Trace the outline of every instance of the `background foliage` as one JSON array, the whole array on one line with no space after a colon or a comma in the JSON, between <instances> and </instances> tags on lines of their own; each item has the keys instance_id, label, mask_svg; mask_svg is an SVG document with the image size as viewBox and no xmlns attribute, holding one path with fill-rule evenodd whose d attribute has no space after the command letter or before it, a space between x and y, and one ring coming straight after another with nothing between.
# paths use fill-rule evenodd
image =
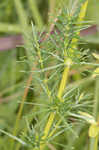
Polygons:
<instances>
[{"instance_id":1,"label":"background foliage","mask_svg":"<svg viewBox=\"0 0 99 150\"><path fill-rule=\"evenodd\" d=\"M24 91L26 88L28 79L30 74L30 70L32 63L28 63L27 59L30 59L31 62L30 54L26 52L25 48L32 45L26 45L24 46L18 47L11 50L5 51L0 51L0 128L9 133L13 134L13 132L19 108L19 102L23 99ZM50 1L42 0L38 0L34 1L35 3L34 8L31 8L31 4L29 4L27 0L22 0L22 6L26 9L22 17L17 13L21 10L17 11L18 7L15 0L0 0L0 36L7 36L19 34L23 34L23 35L29 38L25 40L32 41L34 36L28 37L31 33L29 33L31 26L31 19L37 27L37 31L42 32L46 29L45 28L49 29L50 24L49 21L50 18L49 11L52 16L55 16L51 14L55 14L54 1L56 0L48 0ZM88 97L92 104L88 111L91 115L95 116L96 112L98 114L95 110L96 105L95 100L99 99L98 91L99 87L99 79L94 80L90 77L91 73L95 70L95 67L84 68L82 65L75 74L75 66L70 74L69 83L67 89L70 89L81 84L80 90L84 93L91 93ZM48 145L48 149L72 149L77 150L81 149L82 150L87 149L91 150L91 140L89 140L88 129L89 125L84 122L79 124L73 127L76 131L77 135L79 135L79 138L75 137L70 131L65 134L63 134L56 138L56 143L62 143L58 144L52 143ZM83 42L86 44L79 44L79 48L89 48L88 56L93 52L98 54L99 48L99 31L95 34L84 37ZM98 11L99 7L99 2L96 0L92 0L94 1L89 1L87 12L84 20L90 21L94 24L99 24L99 15ZM28 121L21 117L20 122L17 129L17 136L27 141L26 131L28 127L28 123L32 121L29 126L32 126L37 120L31 115ZM39 94L38 89L39 89L36 85L36 81L32 80L26 100L28 102L34 103L38 100ZM0 132L0 149L7 150L9 146L14 147L9 143L13 143L10 138L6 135ZM22 116L26 116L33 113L36 109L36 112L38 108L33 106L32 105L24 105ZM16 150L21 149L25 149L27 150L31 148L24 147L17 142L14 142ZM99 60L97 60L91 56L90 59L91 62L99 63ZM24 34L21 29L22 25L27 19L28 24L24 25ZM57 0L57 6L61 8L61 1ZM68 0L65 0L65 5L67 6L69 2ZM41 118L46 114L42 114L38 116ZM22 138L24 133L26 135L26 139ZM89 108L89 103L85 105L88 106ZM77 93L79 96L79 89ZM71 135L72 137L72 143L71 140ZM24 70L26 72L21 72ZM30 44L33 42L29 42ZM36 87L35 90L34 86ZM42 98L41 101L42 104Z\"/></svg>"}]
</instances>

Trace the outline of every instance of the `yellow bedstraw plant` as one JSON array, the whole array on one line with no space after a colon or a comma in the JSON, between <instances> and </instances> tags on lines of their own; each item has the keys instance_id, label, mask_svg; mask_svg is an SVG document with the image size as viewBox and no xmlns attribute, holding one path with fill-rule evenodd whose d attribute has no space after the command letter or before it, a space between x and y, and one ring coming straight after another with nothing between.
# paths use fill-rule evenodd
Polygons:
<instances>
[{"instance_id":1,"label":"yellow bedstraw plant","mask_svg":"<svg viewBox=\"0 0 99 150\"><path fill-rule=\"evenodd\" d=\"M80 91L80 84L82 81L77 84L73 82L71 87L71 81L72 75L70 76L72 69L76 70L82 66L85 67L86 64L88 68L91 64L94 68L95 66L94 71L90 78L88 78L89 81L94 80L99 73L99 64L95 64L90 61L86 56L88 56L88 51L84 49L80 49L80 46L78 46L80 38L80 31L88 26L88 22L84 21L88 4L89 0L77 0L73 1L73 6L70 8L65 7L65 0L59 2L62 2L61 6L54 20L50 27L48 27L48 34L47 29L43 31L38 33L38 28L32 22L32 32L28 29L27 24L27 20L24 10L21 5L21 0L15 0L16 7L17 11L20 16L20 23L23 28L23 34L25 43L24 47L26 48L27 52L28 59L24 60L29 64L30 70L30 76L27 82L25 92L24 90L24 95L19 107L14 129L13 131L13 135L10 134L8 135L14 139L11 142L11 150L16 146L15 150L19 150L21 146L20 147L20 142L24 147L25 145L27 150L48 150L49 148L54 150L56 148L53 146L57 145L66 149L73 149L67 145L62 144L62 139L58 137L66 133L66 142L68 141L68 134L74 134L77 138L78 134L75 133L74 128L77 123L82 120L86 120L90 125L88 134L90 138L95 138L94 146L94 150L98 150L97 144L98 142L99 127L99 123L98 118L89 114L90 109L87 104L89 104L85 101L88 97L85 92ZM24 117L26 122L26 127L23 131L19 138L17 138L18 133L19 133L18 129L20 121L22 117L23 108L24 104L29 104L33 105L33 109L30 114L26 114ZM37 24L41 30L43 23L38 15L37 9L31 6L36 3L29 0L29 5L33 13L35 9L36 14L37 15L33 17L36 19L35 24ZM33 89L34 95L33 103L29 103L27 97L28 92L29 88ZM99 60L99 55L95 53L91 54L95 59ZM8 134L0 129L2 133ZM82 77L85 83L87 80ZM16 139L19 143L14 143ZM26 74L28 72L22 71ZM52 5L50 9L52 10ZM69 144L72 142L70 140ZM41 22L39 25L39 21ZM67 133L68 129L69 133ZM55 0L54 3L55 6Z\"/></svg>"},{"instance_id":2,"label":"yellow bedstraw plant","mask_svg":"<svg viewBox=\"0 0 99 150\"><path fill-rule=\"evenodd\" d=\"M66 88L68 77L69 71L72 64L73 63L71 59L69 58L68 57L68 53L67 55L66 50L63 51L65 51L64 56L64 65L66 65L65 69L64 69L62 77L59 88L57 96L62 104L62 101L63 103L62 96L65 88ZM45 137L47 137L52 124L53 124L53 120L55 119L55 114L53 111L50 115L44 131L44 136L42 138L43 140L47 138ZM77 22L78 20L78 24L83 21L86 11L88 3L88 0L84 0L86 1L82 2L82 4L79 15ZM77 46L78 39L74 38L73 38L71 43L73 43L73 44L69 51L70 51L71 54L69 55L72 55L72 52ZM41 144L40 147L41 150L43 150L45 144ZM65 47L66 49L68 45L66 44L68 44L67 39L65 43L64 41ZM71 12L69 15L69 16L71 20L71 16L75 15ZM60 124L61 120L60 119L56 126ZM69 26L65 27L68 29L66 30L69 30ZM79 33L80 32L76 33L79 34ZM66 35L67 37L69 36L67 35ZM69 42L69 39L68 40Z\"/></svg>"}]
</instances>

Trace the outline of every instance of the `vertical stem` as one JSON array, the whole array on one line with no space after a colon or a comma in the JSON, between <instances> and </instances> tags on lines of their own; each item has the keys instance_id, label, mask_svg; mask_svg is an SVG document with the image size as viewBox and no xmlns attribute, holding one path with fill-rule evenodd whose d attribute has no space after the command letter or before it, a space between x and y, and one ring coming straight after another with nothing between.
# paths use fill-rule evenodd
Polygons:
<instances>
[{"instance_id":1,"label":"vertical stem","mask_svg":"<svg viewBox=\"0 0 99 150\"><path fill-rule=\"evenodd\" d=\"M95 98L94 105L93 114L95 119L98 120L99 106L99 75L96 80L95 91ZM90 139L90 150L98 150L98 136L94 139Z\"/></svg>"},{"instance_id":2,"label":"vertical stem","mask_svg":"<svg viewBox=\"0 0 99 150\"><path fill-rule=\"evenodd\" d=\"M79 20L79 22L82 21L83 21L83 19L86 13L86 11L88 4L88 0L86 0L84 4L83 3L83 8L82 6L80 13L78 22Z\"/></svg>"},{"instance_id":3,"label":"vertical stem","mask_svg":"<svg viewBox=\"0 0 99 150\"><path fill-rule=\"evenodd\" d=\"M54 13L55 9L56 0L49 0L49 11L51 14L52 15Z\"/></svg>"},{"instance_id":4,"label":"vertical stem","mask_svg":"<svg viewBox=\"0 0 99 150\"><path fill-rule=\"evenodd\" d=\"M95 91L95 98L94 107L93 114L97 121L98 118L98 114L99 106L99 78L98 76L96 80Z\"/></svg>"},{"instance_id":5,"label":"vertical stem","mask_svg":"<svg viewBox=\"0 0 99 150\"><path fill-rule=\"evenodd\" d=\"M58 92L58 96L61 102L62 102L61 98L64 91L65 86L66 88L66 83L69 71L69 67L66 67L63 73L62 80L61 78L60 86ZM44 130L44 135L42 139L45 140L48 135L50 129L53 123L55 117L55 113L53 111L50 115L47 123ZM41 150L43 150L43 149L45 145L46 144L41 144L40 147ZM61 85L63 84L63 86ZM63 83L63 82L64 82L65 83Z\"/></svg>"},{"instance_id":6,"label":"vertical stem","mask_svg":"<svg viewBox=\"0 0 99 150\"><path fill-rule=\"evenodd\" d=\"M28 0L28 3L31 10L32 14L33 17L35 22L39 29L42 29L44 25L43 21L37 7L36 1L34 0Z\"/></svg>"},{"instance_id":7,"label":"vertical stem","mask_svg":"<svg viewBox=\"0 0 99 150\"><path fill-rule=\"evenodd\" d=\"M24 102L26 99L29 89L28 87L29 87L32 80L32 74L31 74L27 82L26 89L25 87L24 94L22 100L22 102L19 107L19 110L17 115L15 124L14 128L13 135L16 136L18 130L19 124L19 123L21 116L24 104ZM11 150L13 149L14 141L13 139L11 145Z\"/></svg>"},{"instance_id":8,"label":"vertical stem","mask_svg":"<svg viewBox=\"0 0 99 150\"><path fill-rule=\"evenodd\" d=\"M47 20L51 21L50 20L55 13L56 0L49 0L49 19Z\"/></svg>"},{"instance_id":9,"label":"vertical stem","mask_svg":"<svg viewBox=\"0 0 99 150\"><path fill-rule=\"evenodd\" d=\"M96 136L94 146L94 150L98 150L98 136Z\"/></svg>"},{"instance_id":10,"label":"vertical stem","mask_svg":"<svg viewBox=\"0 0 99 150\"><path fill-rule=\"evenodd\" d=\"M17 9L17 12L21 26L23 27L27 27L28 25L27 26L28 20L27 15L23 7L22 8L21 0L14 0L16 11Z\"/></svg>"},{"instance_id":11,"label":"vertical stem","mask_svg":"<svg viewBox=\"0 0 99 150\"><path fill-rule=\"evenodd\" d=\"M98 115L99 105L99 76L96 80L95 91L95 98L94 105L93 114L96 120L98 119ZM98 137L94 138L96 139L90 139L90 150L98 150L97 145L98 147Z\"/></svg>"},{"instance_id":12,"label":"vertical stem","mask_svg":"<svg viewBox=\"0 0 99 150\"><path fill-rule=\"evenodd\" d=\"M70 68L70 66L72 62L70 59L65 59L64 62L65 65L66 63L66 66L63 73L59 88L58 93L57 95L60 101L60 102L64 102L62 100L62 96L65 88L66 88L67 81ZM50 129L53 123L55 117L55 113L51 113L50 115L44 131L44 135L42 139L45 140L48 135ZM85 15L86 10L88 2L88 0L86 1L85 2L82 7L81 10L79 17L79 21L82 21ZM43 150L43 149L45 145L46 144L41 144L40 147L41 150ZM74 39L71 41L74 42L77 44L78 40ZM84 8L84 12L82 11ZM72 46L75 47L75 45ZM66 55L65 53L64 57ZM52 133L53 135L53 132Z\"/></svg>"},{"instance_id":13,"label":"vertical stem","mask_svg":"<svg viewBox=\"0 0 99 150\"><path fill-rule=\"evenodd\" d=\"M23 34L24 43L27 49L28 48L29 49L30 48L30 44L31 44L29 39L26 37L29 33L27 32L29 32L28 28L29 30L28 23L28 18L26 13L22 5L22 4L21 0L14 0L16 10L19 18L20 26L21 29ZM31 54L30 50L28 50L26 51L28 59L30 62L29 66L30 64L30 68L32 68L31 64L32 64Z\"/></svg>"},{"instance_id":14,"label":"vertical stem","mask_svg":"<svg viewBox=\"0 0 99 150\"><path fill-rule=\"evenodd\" d=\"M69 72L70 66L67 66L64 70L62 77L62 79L60 85L58 95L57 95L60 100L62 101L61 98L64 90L66 86Z\"/></svg>"},{"instance_id":15,"label":"vertical stem","mask_svg":"<svg viewBox=\"0 0 99 150\"><path fill-rule=\"evenodd\" d=\"M32 74L31 74L27 82L27 86L24 92L23 99L22 97L22 102L19 107L19 110L17 115L15 124L13 132L13 135L16 136L18 130L19 124L19 123L21 116L24 104L24 102L26 99L28 91L28 88L32 80ZM22 0L14 0L15 5L19 18L20 22L20 26L25 29L29 28L28 27L27 22L27 19L28 21L27 16L22 6L21 1ZM11 150L13 150L14 142L14 140L12 140L11 145Z\"/></svg>"},{"instance_id":16,"label":"vertical stem","mask_svg":"<svg viewBox=\"0 0 99 150\"><path fill-rule=\"evenodd\" d=\"M37 50L38 57L40 61L38 62L40 62L40 66L42 70L44 69L43 59L42 58L40 46L37 39L37 36L36 36L33 24L32 23L32 28L33 32L34 40ZM46 88L47 94L50 100L52 100L51 96L51 92L50 91L47 83L47 79L46 78L43 82ZM41 72L44 73L43 71Z\"/></svg>"}]
</instances>

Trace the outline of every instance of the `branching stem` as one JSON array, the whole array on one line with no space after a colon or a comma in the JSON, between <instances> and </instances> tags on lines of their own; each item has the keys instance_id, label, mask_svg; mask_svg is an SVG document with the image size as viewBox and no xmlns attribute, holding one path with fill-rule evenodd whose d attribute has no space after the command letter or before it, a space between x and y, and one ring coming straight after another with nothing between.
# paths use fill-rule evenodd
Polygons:
<instances>
[{"instance_id":1,"label":"branching stem","mask_svg":"<svg viewBox=\"0 0 99 150\"><path fill-rule=\"evenodd\" d=\"M72 64L72 61L69 59L65 59L64 62L66 63L63 63L67 65L66 66L63 73L59 88L57 96L61 102L63 102L62 97L65 87L66 88L68 76L71 64ZM53 123L55 117L55 113L51 113L50 115L44 131L44 135L42 139L45 140L47 137L49 133L51 127ZM81 10L79 17L79 21L82 21L85 15L86 10L88 2L88 0L86 1L85 2L82 7ZM73 45L73 48L77 46L77 44L78 40L74 39L71 41L74 42L75 40L75 45ZM41 150L43 150L43 149L45 145L46 144L41 144L40 147ZM50 136L54 133L56 128L55 127L54 131L51 132L49 136ZM61 120L60 119L56 126L60 124Z\"/></svg>"}]
</instances>

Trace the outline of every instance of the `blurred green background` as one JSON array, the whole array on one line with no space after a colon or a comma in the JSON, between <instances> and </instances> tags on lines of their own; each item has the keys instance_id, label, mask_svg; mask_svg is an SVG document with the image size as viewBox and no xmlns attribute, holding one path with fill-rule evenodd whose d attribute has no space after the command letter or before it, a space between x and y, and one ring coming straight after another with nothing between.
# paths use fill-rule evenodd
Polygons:
<instances>
[{"instance_id":1,"label":"blurred green background","mask_svg":"<svg viewBox=\"0 0 99 150\"><path fill-rule=\"evenodd\" d=\"M16 118L16 115L18 111L18 105L19 105L18 101L21 101L22 96L24 91L25 85L29 75L28 70L29 72L29 65L30 64L19 62L23 60L24 56L26 56L26 52L24 46L18 46L15 48L12 47L11 49L7 50L7 48L3 50L2 48L8 41L9 40L4 41L0 43L1 50L0 51L0 128L3 129L8 132L12 133L12 129L13 129ZM25 14L23 14L23 22L26 18L28 23L28 28L31 28L31 20L34 22L38 29L38 31L43 31L44 29L49 27L49 16L55 14L56 6L62 7L61 6L60 4L62 0L37 0L31 2L31 4L29 4L28 0L21 0L23 8L24 8L25 12ZM21 23L19 14L17 12L15 0L0 0L0 40L4 37L8 37L17 35L21 35L23 34L21 30ZM89 48L94 52L99 52L99 12L99 1L97 0L90 0L89 2L85 20L90 21L92 25L97 25L97 33L84 37L84 42L86 42L85 46L83 47ZM88 140L88 138L86 138L88 129L87 131L87 126L81 129L85 131L86 132L82 132L81 137L79 140L79 142L75 142L75 150L80 150L80 145L84 145L86 143L85 138ZM2 134L0 134L0 150L7 150L9 145L10 141L8 137ZM30 88L27 99L30 99L31 102L34 96L35 98L35 93ZM25 106L23 111L23 115L28 113L28 111L32 110L32 106ZM23 129L25 125L23 118L20 122L19 130ZM95 83L91 83L89 89L91 88L92 92L93 92L95 87ZM66 6L70 3L70 0L65 0L64 2ZM61 137L64 144L65 138L65 137ZM33 8L31 8L31 6L32 2L34 3ZM21 71L25 69L25 73ZM56 5L53 4L57 1ZM84 150L84 147L81 148Z\"/></svg>"}]
</instances>

